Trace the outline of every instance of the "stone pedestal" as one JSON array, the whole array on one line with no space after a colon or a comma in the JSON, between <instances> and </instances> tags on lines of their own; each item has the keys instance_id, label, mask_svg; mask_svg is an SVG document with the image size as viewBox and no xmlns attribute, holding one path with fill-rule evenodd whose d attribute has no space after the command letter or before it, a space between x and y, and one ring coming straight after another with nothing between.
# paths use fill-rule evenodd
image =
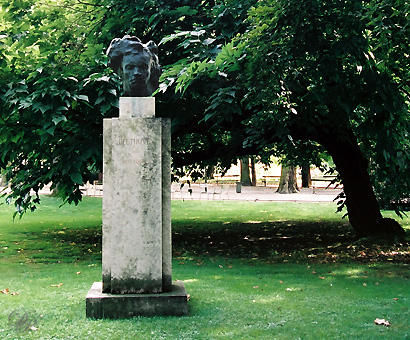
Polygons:
<instances>
[{"instance_id":1,"label":"stone pedestal","mask_svg":"<svg viewBox=\"0 0 410 340\"><path fill-rule=\"evenodd\" d=\"M104 317L117 318L140 315L182 315L187 313L187 307L180 309L182 300L187 304L186 294L182 283L172 286L171 214L170 181L171 125L169 119L155 118L155 99L142 97L120 98L120 118L104 119L104 170L102 275L102 283L95 283L87 296L87 317ZM160 307L151 308L143 307L152 300ZM170 305L179 300L177 311Z\"/></svg>"},{"instance_id":2,"label":"stone pedestal","mask_svg":"<svg viewBox=\"0 0 410 340\"><path fill-rule=\"evenodd\" d=\"M87 317L98 319L105 318L113 319L130 318L137 316L183 316L188 314L187 295L182 281L175 281L170 292L159 294L116 294L102 293L102 282L95 282L87 295L86 303Z\"/></svg>"}]
</instances>

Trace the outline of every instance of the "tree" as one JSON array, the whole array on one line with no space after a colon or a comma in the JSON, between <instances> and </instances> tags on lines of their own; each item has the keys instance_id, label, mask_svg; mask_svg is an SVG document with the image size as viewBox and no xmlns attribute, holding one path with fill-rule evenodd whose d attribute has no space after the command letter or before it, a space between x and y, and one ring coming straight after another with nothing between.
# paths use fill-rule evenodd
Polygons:
<instances>
[{"instance_id":1,"label":"tree","mask_svg":"<svg viewBox=\"0 0 410 340\"><path fill-rule=\"evenodd\" d=\"M0 12L2 66L0 73L1 88L0 93L0 141L1 145L0 164L13 191L8 199L14 199L18 212L22 212L29 208L33 210L40 197L31 197L31 189L36 192L51 181L54 188L58 187L59 194L69 202L78 202L81 198L80 185L98 174L98 166L101 162L101 129L102 117L110 117L118 104L116 80L104 71L106 61L102 52L102 46L86 37L84 33L96 33L94 29L102 19L99 7L84 3L76 2L74 7L68 7L67 3L51 1L45 4L34 1L2 2Z\"/></svg>"},{"instance_id":2,"label":"tree","mask_svg":"<svg viewBox=\"0 0 410 340\"><path fill-rule=\"evenodd\" d=\"M367 5L356 1L312 1L307 2L289 1L265 1L251 12L251 16L254 27L245 38L248 44L250 84L271 84L268 88L264 86L255 88L253 101L266 103L268 109L260 112L262 116L269 116L276 125L266 125L265 134L276 134L278 123L286 124L281 134L291 135L293 139L315 141L324 146L332 157L344 186L345 202L351 223L359 236L378 234L405 234L398 224L382 217L370 180L363 142L363 129L370 135L369 126L373 131L373 152L398 152L408 158L408 151L390 142L382 146L376 141L387 131L408 144L408 139L397 131L397 123L405 132L408 128L406 94L401 89L406 79L399 78L393 67L400 69L404 65L389 65L388 52L400 47L387 40L376 42L371 32L375 13L387 16L384 1L375 1ZM383 45L385 51L376 57L377 52L374 47L375 43ZM406 4L402 1L396 1L395 5L402 9Z\"/></svg>"},{"instance_id":3,"label":"tree","mask_svg":"<svg viewBox=\"0 0 410 340\"><path fill-rule=\"evenodd\" d=\"M288 194L300 192L299 191L297 186L296 167L292 165L286 166L288 165L282 165L281 170L281 175L277 192L281 194Z\"/></svg>"},{"instance_id":4,"label":"tree","mask_svg":"<svg viewBox=\"0 0 410 340\"><path fill-rule=\"evenodd\" d=\"M249 157L244 157L240 159L240 180L243 186L252 186L252 183L250 173L249 161Z\"/></svg>"},{"instance_id":5,"label":"tree","mask_svg":"<svg viewBox=\"0 0 410 340\"><path fill-rule=\"evenodd\" d=\"M408 117L409 82L407 48L410 34L408 22L409 4L402 0L390 1L376 0L364 3L355 1L328 1L310 0L306 2L282 0L259 1L251 10L248 21L250 29L231 42L210 63L206 60L190 64L191 70L185 73L183 79L177 80L177 87L186 91L188 86L206 75L215 81L221 73L228 79L235 80L235 93L243 93L241 106L247 108L248 115L237 117L246 133L243 149L249 148L261 153L275 144L286 150L287 146L302 143L317 143L323 146L332 157L344 186L344 193L339 208L347 207L349 219L358 236L394 234L403 235L404 231L396 222L382 217L373 186L382 193L383 183L392 183L392 188L401 185L400 195L393 195L392 191L384 191L389 199L402 197L410 182L404 166L409 158ZM206 118L222 124L226 121L236 121L211 99ZM369 158L372 174L369 178ZM393 177L397 184L388 179ZM395 34L397 38L390 39Z\"/></svg>"},{"instance_id":6,"label":"tree","mask_svg":"<svg viewBox=\"0 0 410 340\"><path fill-rule=\"evenodd\" d=\"M88 1L72 0L49 0L43 1L25 0L0 3L0 52L1 58L0 85L0 165L13 189L8 199L15 202L18 213L35 209L40 197L30 195L52 181L64 201L78 203L81 199L80 185L88 180L92 180L101 169L102 159L102 119L117 115L117 98L122 94L119 79L107 67L106 49L112 39L127 34L136 35L144 41L162 41L166 48L159 52L161 65L171 65L178 62L180 67L176 74L182 81L190 63L207 58L213 59L222 51L229 51L225 46L237 33L244 32L247 26L245 20L248 10L256 0L200 1L172 0L133 1L117 0ZM225 168L246 152L236 152L242 148L244 135L237 123L227 122L216 124L212 119L212 109L207 110L210 93L219 108L223 105L234 121L239 121L233 117L249 114L240 102L241 94L237 93L233 81L220 74L217 82L191 84L191 90L183 95L173 92L172 77L166 78L157 97L157 115L173 118L173 165L176 175L183 174L187 170L198 176L206 166L218 164Z\"/></svg>"},{"instance_id":7,"label":"tree","mask_svg":"<svg viewBox=\"0 0 410 340\"><path fill-rule=\"evenodd\" d=\"M301 167L302 185L303 188L308 188L311 186L312 178L311 180L310 163L307 161L306 161L302 163Z\"/></svg>"},{"instance_id":8,"label":"tree","mask_svg":"<svg viewBox=\"0 0 410 340\"><path fill-rule=\"evenodd\" d=\"M127 34L137 34L144 42L152 39L158 41L176 31L194 31L198 23L202 27L212 21L208 14L211 6L216 6L212 1L203 3L198 1L150 1L132 2L120 0L87 1L71 0L58 1L52 0L43 1L25 0L0 3L0 54L1 58L0 81L0 166L11 184L12 192L8 197L17 206L17 214L29 209L34 210L39 200L38 195L31 196L32 190L36 193L45 185L51 182L65 201L77 203L81 200L80 185L88 180L92 180L101 169L102 159L102 120L117 115L118 97L121 93L119 78L107 68L106 49L112 39ZM179 146L189 155L191 150L202 150L201 145L214 147L226 137L223 132L216 134L204 133L193 124L201 119L193 108L202 113L205 108L194 98L185 98L181 100L179 96L165 94L159 105L160 114L180 118L174 120L174 145ZM171 41L167 44L174 53L161 53L161 64L171 63L183 57L184 51ZM194 162L181 161L180 166ZM207 48L205 53L216 53ZM174 161L178 168L178 156Z\"/></svg>"},{"instance_id":9,"label":"tree","mask_svg":"<svg viewBox=\"0 0 410 340\"><path fill-rule=\"evenodd\" d=\"M251 158L250 156L250 160L251 178L252 186L257 186L257 178L256 171L255 158L253 155Z\"/></svg>"}]
</instances>

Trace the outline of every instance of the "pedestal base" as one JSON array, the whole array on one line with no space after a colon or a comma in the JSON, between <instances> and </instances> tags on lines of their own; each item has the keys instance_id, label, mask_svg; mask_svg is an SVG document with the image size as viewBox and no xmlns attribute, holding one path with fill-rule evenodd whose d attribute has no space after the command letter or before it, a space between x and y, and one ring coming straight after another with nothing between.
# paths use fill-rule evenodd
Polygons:
<instances>
[{"instance_id":1,"label":"pedestal base","mask_svg":"<svg viewBox=\"0 0 410 340\"><path fill-rule=\"evenodd\" d=\"M115 319L124 318L131 318L135 316L183 316L188 314L188 296L182 281L174 281L171 292L156 294L112 294L102 293L102 282L94 282L86 297L86 316L90 318L100 319L105 318Z\"/></svg>"}]
</instances>

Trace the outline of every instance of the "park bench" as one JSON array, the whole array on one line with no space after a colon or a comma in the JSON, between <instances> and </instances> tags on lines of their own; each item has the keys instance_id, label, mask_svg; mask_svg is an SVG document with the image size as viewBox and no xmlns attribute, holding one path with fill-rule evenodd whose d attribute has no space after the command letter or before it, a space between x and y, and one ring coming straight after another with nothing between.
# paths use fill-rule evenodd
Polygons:
<instances>
[{"instance_id":1,"label":"park bench","mask_svg":"<svg viewBox=\"0 0 410 340\"><path fill-rule=\"evenodd\" d=\"M340 184L338 183L334 183L334 181L337 177L333 175L323 175L325 176L316 177L311 179L312 185L312 189L313 189L312 193L314 194L316 193L317 183L318 182L330 182L326 187L327 190L333 183L336 186L333 188L337 188Z\"/></svg>"},{"instance_id":2,"label":"park bench","mask_svg":"<svg viewBox=\"0 0 410 340\"><path fill-rule=\"evenodd\" d=\"M224 183L229 182L236 182L240 179L240 175L232 174L222 176L221 174L214 174L214 178L216 179L216 184L219 184L220 181L224 181Z\"/></svg>"},{"instance_id":3,"label":"park bench","mask_svg":"<svg viewBox=\"0 0 410 340\"><path fill-rule=\"evenodd\" d=\"M280 179L280 176L267 175L263 175L265 176L262 176L262 184L263 182L264 186L268 186L267 185L268 180L271 180L276 183L279 183Z\"/></svg>"},{"instance_id":4,"label":"park bench","mask_svg":"<svg viewBox=\"0 0 410 340\"><path fill-rule=\"evenodd\" d=\"M199 200L204 194L209 201L209 196L213 195L212 196L212 200L216 198L214 197L219 195L220 200L221 198L222 200L225 195L228 200L229 198L229 185L210 184L206 183L204 184L200 184L200 189Z\"/></svg>"},{"instance_id":5,"label":"park bench","mask_svg":"<svg viewBox=\"0 0 410 340\"><path fill-rule=\"evenodd\" d=\"M97 180L93 182L94 196L102 196L103 192L103 185L102 181L99 181Z\"/></svg>"}]
</instances>

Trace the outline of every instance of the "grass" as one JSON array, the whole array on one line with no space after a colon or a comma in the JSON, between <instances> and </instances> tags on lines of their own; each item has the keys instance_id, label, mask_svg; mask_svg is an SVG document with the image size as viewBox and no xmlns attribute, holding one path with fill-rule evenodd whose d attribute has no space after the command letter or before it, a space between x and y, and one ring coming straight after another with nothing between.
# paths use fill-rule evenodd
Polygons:
<instances>
[{"instance_id":1,"label":"grass","mask_svg":"<svg viewBox=\"0 0 410 340\"><path fill-rule=\"evenodd\" d=\"M410 300L409 283L409 245L373 244L365 240L355 241L347 223L334 213L335 206L331 204L193 201L173 201L173 241L174 247L173 278L183 280L191 297L189 304L190 315L186 317L135 318L130 320L90 320L85 318L85 296L94 281L101 281L101 199L86 197L79 207L64 206L60 210L56 199L44 197L40 210L13 222L11 207L0 206L0 290L10 289L8 294L0 294L0 339L286 339L410 339L410 329L408 325ZM17 333L13 311L26 311L33 316L35 329ZM385 319L392 323L390 327L374 324L376 318ZM401 222L408 229L410 220L406 219Z\"/></svg>"}]
</instances>

